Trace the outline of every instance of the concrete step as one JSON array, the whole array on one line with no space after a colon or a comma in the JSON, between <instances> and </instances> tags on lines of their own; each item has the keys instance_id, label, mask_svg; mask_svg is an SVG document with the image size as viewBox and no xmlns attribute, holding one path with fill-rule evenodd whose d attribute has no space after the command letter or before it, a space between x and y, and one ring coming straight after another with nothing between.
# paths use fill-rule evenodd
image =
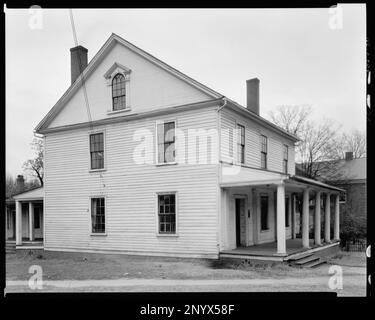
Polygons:
<instances>
[{"instance_id":1,"label":"concrete step","mask_svg":"<svg viewBox=\"0 0 375 320\"><path fill-rule=\"evenodd\" d=\"M319 259L314 261L304 264L306 265L303 265L304 268L315 268L322 265L326 263L326 261L324 260Z\"/></svg>"},{"instance_id":2,"label":"concrete step","mask_svg":"<svg viewBox=\"0 0 375 320\"><path fill-rule=\"evenodd\" d=\"M292 262L297 261L304 258L309 257L315 254L311 252L306 253L306 252L304 253L298 253L293 255L288 258L288 261Z\"/></svg>"}]
</instances>

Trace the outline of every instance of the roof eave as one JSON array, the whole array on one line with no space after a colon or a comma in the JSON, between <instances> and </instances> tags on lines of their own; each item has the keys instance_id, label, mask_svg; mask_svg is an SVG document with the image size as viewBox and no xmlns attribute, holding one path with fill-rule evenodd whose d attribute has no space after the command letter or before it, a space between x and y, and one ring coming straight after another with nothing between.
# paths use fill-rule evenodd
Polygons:
<instances>
[{"instance_id":1,"label":"roof eave","mask_svg":"<svg viewBox=\"0 0 375 320\"><path fill-rule=\"evenodd\" d=\"M300 141L300 139L294 135L290 133L289 133L278 126L267 120L259 115L258 115L251 111L234 101L228 98L226 98L230 105L232 105L237 110L245 113L251 118L255 121L261 124L265 125L272 130L286 137L294 142L296 142Z\"/></svg>"}]
</instances>

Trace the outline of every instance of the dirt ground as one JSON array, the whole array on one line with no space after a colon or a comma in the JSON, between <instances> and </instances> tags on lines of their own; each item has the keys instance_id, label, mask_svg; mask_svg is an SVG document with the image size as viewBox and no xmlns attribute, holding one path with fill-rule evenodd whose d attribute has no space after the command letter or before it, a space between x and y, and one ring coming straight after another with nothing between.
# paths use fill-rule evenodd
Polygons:
<instances>
[{"instance_id":1,"label":"dirt ground","mask_svg":"<svg viewBox=\"0 0 375 320\"><path fill-rule=\"evenodd\" d=\"M366 295L366 259L364 253L340 253L326 264L314 269L301 269L282 264L271 264L231 262L222 262L214 260L155 257L106 254L58 252L22 250L15 253L6 255L6 273L7 285L6 292L30 291L28 281L33 274L28 272L30 267L34 265L40 266L43 273L43 291L162 291L301 291L332 291L328 284L331 276L329 270L332 265L338 265L342 267L343 282L343 289L334 289L339 295L362 296Z\"/></svg>"}]
</instances>

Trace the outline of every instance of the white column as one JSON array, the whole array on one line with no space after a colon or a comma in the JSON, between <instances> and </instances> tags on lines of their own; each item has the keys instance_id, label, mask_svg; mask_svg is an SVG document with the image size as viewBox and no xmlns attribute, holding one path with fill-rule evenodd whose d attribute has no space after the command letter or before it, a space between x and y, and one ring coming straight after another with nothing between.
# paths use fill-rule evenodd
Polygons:
<instances>
[{"instance_id":1,"label":"white column","mask_svg":"<svg viewBox=\"0 0 375 320\"><path fill-rule=\"evenodd\" d=\"M29 240L32 241L34 240L34 206L32 202L29 202Z\"/></svg>"},{"instance_id":2,"label":"white column","mask_svg":"<svg viewBox=\"0 0 375 320\"><path fill-rule=\"evenodd\" d=\"M325 241L326 243L330 243L331 242L330 237L330 193L327 193L326 196L325 214Z\"/></svg>"},{"instance_id":3,"label":"white column","mask_svg":"<svg viewBox=\"0 0 375 320\"><path fill-rule=\"evenodd\" d=\"M280 254L286 254L286 247L285 226L285 189L284 184L281 184L277 186L277 253Z\"/></svg>"},{"instance_id":4,"label":"white column","mask_svg":"<svg viewBox=\"0 0 375 320\"><path fill-rule=\"evenodd\" d=\"M22 245L22 205L20 201L16 201L15 205L16 207L16 245Z\"/></svg>"},{"instance_id":5,"label":"white column","mask_svg":"<svg viewBox=\"0 0 375 320\"><path fill-rule=\"evenodd\" d=\"M296 195L292 195L292 238L295 239L296 237Z\"/></svg>"},{"instance_id":6,"label":"white column","mask_svg":"<svg viewBox=\"0 0 375 320\"><path fill-rule=\"evenodd\" d=\"M302 221L302 246L305 248L309 248L309 190L306 188L303 193L303 202Z\"/></svg>"},{"instance_id":7,"label":"white column","mask_svg":"<svg viewBox=\"0 0 375 320\"><path fill-rule=\"evenodd\" d=\"M320 246L321 242L321 197L321 192L319 191L316 192L315 201L315 207L314 232L315 244Z\"/></svg>"},{"instance_id":8,"label":"white column","mask_svg":"<svg viewBox=\"0 0 375 320\"><path fill-rule=\"evenodd\" d=\"M334 240L340 240L339 232L340 222L340 216L339 199L339 194L337 194L335 198L335 213L334 230Z\"/></svg>"}]
</instances>

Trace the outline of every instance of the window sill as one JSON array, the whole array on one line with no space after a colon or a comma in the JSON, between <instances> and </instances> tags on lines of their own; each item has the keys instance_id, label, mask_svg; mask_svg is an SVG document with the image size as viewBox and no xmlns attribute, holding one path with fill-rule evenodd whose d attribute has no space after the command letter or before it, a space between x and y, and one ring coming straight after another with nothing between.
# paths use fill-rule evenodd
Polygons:
<instances>
[{"instance_id":1,"label":"window sill","mask_svg":"<svg viewBox=\"0 0 375 320\"><path fill-rule=\"evenodd\" d=\"M270 231L270 229L266 229L264 230L260 230L260 233L265 233Z\"/></svg>"},{"instance_id":2,"label":"window sill","mask_svg":"<svg viewBox=\"0 0 375 320\"><path fill-rule=\"evenodd\" d=\"M156 166L163 166L176 165L179 163L175 162L169 162L167 163L157 163Z\"/></svg>"},{"instance_id":3,"label":"window sill","mask_svg":"<svg viewBox=\"0 0 375 320\"><path fill-rule=\"evenodd\" d=\"M177 238L178 236L178 234L167 234L157 233L156 236L159 237L166 237Z\"/></svg>"},{"instance_id":4,"label":"window sill","mask_svg":"<svg viewBox=\"0 0 375 320\"><path fill-rule=\"evenodd\" d=\"M111 110L107 111L107 115L109 115L123 113L131 111L131 108L130 107L126 107L126 108L118 110L114 110L116 111Z\"/></svg>"},{"instance_id":5,"label":"window sill","mask_svg":"<svg viewBox=\"0 0 375 320\"><path fill-rule=\"evenodd\" d=\"M103 237L107 236L107 233L90 233L90 237L91 236L97 237L95 236Z\"/></svg>"},{"instance_id":6,"label":"window sill","mask_svg":"<svg viewBox=\"0 0 375 320\"><path fill-rule=\"evenodd\" d=\"M89 173L102 172L106 171L106 168L101 168L103 169L91 169L90 168Z\"/></svg>"}]
</instances>

